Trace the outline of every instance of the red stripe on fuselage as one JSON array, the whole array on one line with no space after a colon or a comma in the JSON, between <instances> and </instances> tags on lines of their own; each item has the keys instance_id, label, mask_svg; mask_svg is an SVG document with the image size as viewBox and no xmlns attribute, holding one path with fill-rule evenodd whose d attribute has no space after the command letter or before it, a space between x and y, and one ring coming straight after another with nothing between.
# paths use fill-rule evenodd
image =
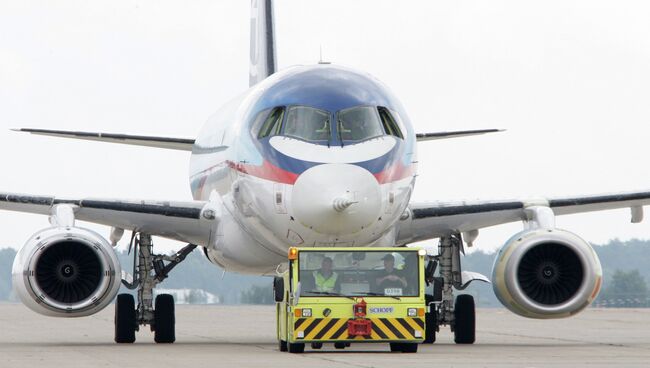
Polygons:
<instances>
[{"instance_id":1,"label":"red stripe on fuselage","mask_svg":"<svg viewBox=\"0 0 650 368\"><path fill-rule=\"evenodd\" d=\"M373 174L380 185L381 184L386 184L406 178L413 175L415 171L415 163L408 166L403 165L401 161L398 161L388 168L378 173Z\"/></svg>"},{"instance_id":2,"label":"red stripe on fuselage","mask_svg":"<svg viewBox=\"0 0 650 368\"><path fill-rule=\"evenodd\" d=\"M265 160L262 166L259 166L228 161L228 166L240 172L260 178L280 183L292 185L295 183L299 175L278 167ZM400 161L398 161L389 168L378 173L373 174L379 184L385 184L400 180L413 175L415 169L415 165L404 166Z\"/></svg>"},{"instance_id":3,"label":"red stripe on fuselage","mask_svg":"<svg viewBox=\"0 0 650 368\"><path fill-rule=\"evenodd\" d=\"M293 185L297 179L299 175L280 168L272 164L268 161L264 160L263 164L259 166L241 163L235 163L231 161L228 161L228 166L240 172L260 178L280 183Z\"/></svg>"}]
</instances>

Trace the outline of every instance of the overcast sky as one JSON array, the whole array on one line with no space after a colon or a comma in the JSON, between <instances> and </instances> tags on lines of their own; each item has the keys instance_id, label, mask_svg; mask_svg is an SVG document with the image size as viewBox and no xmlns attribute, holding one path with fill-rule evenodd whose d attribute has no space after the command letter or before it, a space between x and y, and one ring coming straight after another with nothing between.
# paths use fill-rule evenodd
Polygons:
<instances>
[{"instance_id":1,"label":"overcast sky","mask_svg":"<svg viewBox=\"0 0 650 368\"><path fill-rule=\"evenodd\" d=\"M419 143L420 165L414 200L492 199L585 194L650 188L650 154L647 144L650 131L650 3L646 1L407 1L277 0L275 9L279 67L318 62L320 47L325 60L367 71L386 83L402 100L418 132L504 127L508 132L486 136ZM0 0L0 191L80 197L191 199L187 177L189 153L31 136L7 130L19 127L110 132L194 138L207 117L223 103L248 87L249 1L18 1ZM612 238L650 238L650 224L630 225L629 210L560 217L557 225L575 232L589 241L602 244ZM43 216L0 212L0 246L20 246L33 232L49 225ZM494 250L522 227L519 223L482 230L476 245L483 249Z\"/></svg>"}]
</instances>

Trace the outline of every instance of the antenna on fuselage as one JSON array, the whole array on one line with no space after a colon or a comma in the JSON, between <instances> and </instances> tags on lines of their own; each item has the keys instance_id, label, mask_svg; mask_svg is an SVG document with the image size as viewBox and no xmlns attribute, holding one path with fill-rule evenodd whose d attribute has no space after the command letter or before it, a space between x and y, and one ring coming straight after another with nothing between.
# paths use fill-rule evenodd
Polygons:
<instances>
[{"instance_id":1,"label":"antenna on fuselage","mask_svg":"<svg viewBox=\"0 0 650 368\"><path fill-rule=\"evenodd\" d=\"M320 43L319 48L320 55L318 64L330 64L332 63L328 61L324 61L323 58L322 43L321 45Z\"/></svg>"}]
</instances>

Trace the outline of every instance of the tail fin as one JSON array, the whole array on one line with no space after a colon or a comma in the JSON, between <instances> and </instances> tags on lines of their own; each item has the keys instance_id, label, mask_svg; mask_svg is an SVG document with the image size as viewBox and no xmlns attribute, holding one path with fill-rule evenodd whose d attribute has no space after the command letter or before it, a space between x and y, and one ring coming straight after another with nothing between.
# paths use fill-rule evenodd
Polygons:
<instances>
[{"instance_id":1,"label":"tail fin","mask_svg":"<svg viewBox=\"0 0 650 368\"><path fill-rule=\"evenodd\" d=\"M275 72L277 67L275 45L275 32L274 27L273 4L273 0L251 0L250 48L249 86L253 86L266 78Z\"/></svg>"}]
</instances>

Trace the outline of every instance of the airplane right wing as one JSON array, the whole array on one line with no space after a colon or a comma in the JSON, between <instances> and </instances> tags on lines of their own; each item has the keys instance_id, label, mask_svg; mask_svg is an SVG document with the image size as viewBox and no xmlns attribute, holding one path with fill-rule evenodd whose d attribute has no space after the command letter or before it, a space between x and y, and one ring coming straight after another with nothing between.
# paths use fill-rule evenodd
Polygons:
<instances>
[{"instance_id":1,"label":"airplane right wing","mask_svg":"<svg viewBox=\"0 0 650 368\"><path fill-rule=\"evenodd\" d=\"M511 200L493 201L483 200L452 202L414 202L409 205L409 217L400 222L398 243L402 244L436 238L457 232L462 233L476 230L487 227L513 222L530 220L527 210L534 207L549 207L555 215L564 215L623 208L631 208L632 222L640 222L643 217L643 206L650 204L650 191L597 195L526 200Z\"/></svg>"},{"instance_id":2,"label":"airplane right wing","mask_svg":"<svg viewBox=\"0 0 650 368\"><path fill-rule=\"evenodd\" d=\"M68 205L72 207L75 219L110 226L127 230L142 232L184 242L204 245L209 237L212 221L218 221L219 209L209 202L201 201L178 202L110 199L79 199L61 198L13 193L0 193L0 210L12 211L45 215L51 216L57 205Z\"/></svg>"},{"instance_id":3,"label":"airplane right wing","mask_svg":"<svg viewBox=\"0 0 650 368\"><path fill-rule=\"evenodd\" d=\"M476 130L456 131L445 132L425 133L416 133L416 139L418 142L425 141L444 139L470 136L486 134L491 133L502 132L505 130L499 129L484 129L480 130Z\"/></svg>"},{"instance_id":4,"label":"airplane right wing","mask_svg":"<svg viewBox=\"0 0 650 368\"><path fill-rule=\"evenodd\" d=\"M168 149L186 151L191 151L196 140L190 139L163 137L145 136L121 134L88 132L54 130L24 128L20 129L13 129L14 131L30 133L36 135L40 135L74 139L115 143L130 145L151 147Z\"/></svg>"}]
</instances>

